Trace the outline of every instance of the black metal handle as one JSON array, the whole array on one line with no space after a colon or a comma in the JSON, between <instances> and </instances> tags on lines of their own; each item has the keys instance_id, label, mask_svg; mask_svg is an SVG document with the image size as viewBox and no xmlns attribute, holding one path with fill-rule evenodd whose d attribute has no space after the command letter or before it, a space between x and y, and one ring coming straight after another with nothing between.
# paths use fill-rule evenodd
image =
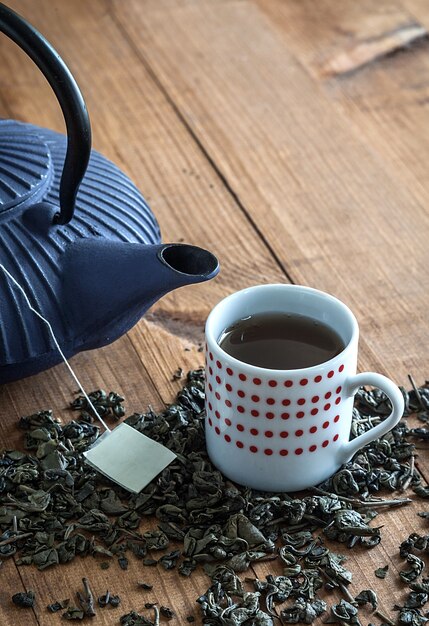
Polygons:
<instances>
[{"instance_id":1,"label":"black metal handle","mask_svg":"<svg viewBox=\"0 0 429 626\"><path fill-rule=\"evenodd\" d=\"M67 224L73 217L77 192L86 171L91 151L91 130L89 118L83 97L73 76L57 52L39 31L38 31L22 17L0 2L0 32L4 33L26 52L44 74L55 93L61 107L66 124L68 141L66 155L60 185L60 213L55 216L55 222L61 224Z\"/></svg>"}]
</instances>

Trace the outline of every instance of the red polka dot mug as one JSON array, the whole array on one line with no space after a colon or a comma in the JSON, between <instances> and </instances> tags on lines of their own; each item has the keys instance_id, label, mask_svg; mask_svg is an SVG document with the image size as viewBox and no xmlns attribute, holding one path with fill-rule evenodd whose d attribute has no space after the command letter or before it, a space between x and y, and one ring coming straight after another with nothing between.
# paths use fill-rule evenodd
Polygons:
<instances>
[{"instance_id":1,"label":"red polka dot mug","mask_svg":"<svg viewBox=\"0 0 429 626\"><path fill-rule=\"evenodd\" d=\"M304 286L273 284L252 287L232 294L217 304L210 314L206 324L206 440L208 453L214 465L233 481L256 489L268 491L294 491L314 486L328 478L365 445L384 434L397 424L403 413L404 404L402 394L396 385L383 375L369 372L356 374L359 329L356 318L346 305L331 295ZM304 315L327 324L339 334L346 347L335 357L321 364L302 369L279 370L262 368L241 361L226 353L219 345L219 339L223 331L237 320L260 313L285 312ZM387 394L392 404L392 414L381 423L352 440L349 439L353 406L353 397L357 389L364 384L376 386Z\"/></svg>"}]
</instances>

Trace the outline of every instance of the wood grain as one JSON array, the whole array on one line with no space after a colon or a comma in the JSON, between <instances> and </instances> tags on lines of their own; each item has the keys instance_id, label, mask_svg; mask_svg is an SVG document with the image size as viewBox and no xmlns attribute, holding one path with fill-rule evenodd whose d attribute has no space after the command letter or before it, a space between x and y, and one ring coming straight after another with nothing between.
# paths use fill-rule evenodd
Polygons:
<instances>
[{"instance_id":1,"label":"wood grain","mask_svg":"<svg viewBox=\"0 0 429 626\"><path fill-rule=\"evenodd\" d=\"M26 16L52 41L69 64L85 94L94 129L94 145L127 172L144 192L161 224L164 240L186 240L209 248L220 257L222 272L214 282L176 291L165 298L130 333L111 346L74 357L73 364L87 389L102 387L124 393L129 412L171 402L181 383L171 380L174 369L200 366L204 356L198 351L208 310L224 295L254 283L295 281L330 291L345 300L357 313L362 330L361 367L388 373L403 385L410 370L419 381L427 374L428 246L428 180L424 170L429 148L425 132L428 110L423 100L429 97L424 42L409 51L373 62L344 78L326 80L320 71L323 63L356 43L413 21L429 29L429 14L421 0L347 2L319 0L316 15L313 3L302 0L91 0L9 0L11 6ZM98 611L97 624L112 624L129 609L141 610L147 600L171 605L181 625L189 614L196 615L195 598L206 590L208 579L199 571L188 580L156 568L144 568L134 561L126 574L115 564L105 573L90 559L41 573L31 568L17 568L11 560L3 565L4 582L0 595L0 624L13 626L24 614L10 604L11 594L25 587L35 589L38 598L35 613L25 612L25 623L44 626L57 620L46 612L47 603L74 594L86 574L97 596L109 586L124 599L118 611ZM0 114L63 130L63 122L53 94L33 64L12 43L0 37ZM393 594L401 593L394 574L398 568L397 545L412 530L424 529L424 521L415 515L421 504L384 514L383 544L368 553L347 553L354 576L353 593L374 585L379 593L384 611L390 612ZM5 448L17 445L19 434L13 425L19 415L50 406L64 419L70 419L66 407L74 391L62 365L35 377L0 388L0 442ZM374 579L374 568L390 563L390 576L385 582ZM145 594L134 585L139 578L154 583L153 593ZM279 566L259 565L253 569L259 577Z\"/></svg>"},{"instance_id":2,"label":"wood grain","mask_svg":"<svg viewBox=\"0 0 429 626\"><path fill-rule=\"evenodd\" d=\"M71 361L87 389L101 387L117 390L127 398L128 412L146 409L149 404L158 409L172 400L180 385L171 383L172 372L180 366L195 367L203 362L197 343L202 337L205 317L216 301L229 292L256 282L279 282L287 279L248 219L154 81L110 17L107 2L93 2L89 5L83 1L40 3L36 12L31 2L15 2L12 7L24 14L57 45L78 77L89 107L93 124L95 147L114 160L141 185L159 218L165 240L187 240L213 249L225 267L221 277L211 284L179 291L164 299L151 315L152 323L142 322L129 336L102 350L78 355ZM115 589L124 599L120 614L132 609L140 610L147 600L171 605L182 624L186 616L195 613L195 600L207 587L206 575L197 573L190 581L176 577L173 584L171 573L148 568L138 571L136 562L131 566L129 576L121 576L118 564L106 574L91 559L41 574L31 568L22 568L10 579L18 592L23 577L26 587L37 591L36 617L39 625L50 624L53 618L46 610L46 605L56 599L75 594L84 575L88 576L96 595L104 593L113 573ZM52 93L30 61L12 44L3 38L0 42L4 69L0 74L0 90L9 105L0 114L62 130L62 120ZM71 418L64 410L75 391L62 365L38 376L1 388L0 440L4 448L17 445L19 434L13 425L18 416L49 406L65 419ZM11 609L9 587L0 610L1 624L11 625L17 611ZM134 583L142 578L154 584L154 593L143 596ZM111 624L113 612L99 612L97 623ZM176 339L164 326L184 337ZM157 342L148 343L147 335L157 337ZM79 59L75 56L77 40L80 48Z\"/></svg>"},{"instance_id":3,"label":"wood grain","mask_svg":"<svg viewBox=\"0 0 429 626\"><path fill-rule=\"evenodd\" d=\"M380 369L395 376L401 383L409 370L418 373L426 357L426 299L428 250L424 242L429 226L429 217L422 199L415 196L365 140L340 107L335 106L319 84L306 72L292 51L281 26L293 28L294 20L278 20L286 9L299 10L300 2L260 2L228 2L215 7L211 4L181 6L164 13L160 10L146 13L138 10L139 3L132 0L124 4L116 3L116 18L131 35L135 45L208 153L263 234L294 281L320 287L339 296L356 311L362 330L361 366ZM308 11L308 22L317 21L312 12ZM268 16L265 9L273 6L275 10ZM402 346L405 340L408 346L405 356ZM258 220L263 206L264 220Z\"/></svg>"}]
</instances>

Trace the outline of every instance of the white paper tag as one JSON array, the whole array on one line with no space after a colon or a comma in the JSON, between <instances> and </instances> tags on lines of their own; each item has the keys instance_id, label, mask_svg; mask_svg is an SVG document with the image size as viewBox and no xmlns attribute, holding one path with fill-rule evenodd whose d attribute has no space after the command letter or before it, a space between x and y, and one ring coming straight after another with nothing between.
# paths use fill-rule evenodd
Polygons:
<instances>
[{"instance_id":1,"label":"white paper tag","mask_svg":"<svg viewBox=\"0 0 429 626\"><path fill-rule=\"evenodd\" d=\"M148 484L168 465L175 459L176 455L167 448L151 439L125 423L121 423L110 432L102 434L92 448L83 453L87 461L94 469L99 471L112 480L131 492L138 493Z\"/></svg>"}]
</instances>

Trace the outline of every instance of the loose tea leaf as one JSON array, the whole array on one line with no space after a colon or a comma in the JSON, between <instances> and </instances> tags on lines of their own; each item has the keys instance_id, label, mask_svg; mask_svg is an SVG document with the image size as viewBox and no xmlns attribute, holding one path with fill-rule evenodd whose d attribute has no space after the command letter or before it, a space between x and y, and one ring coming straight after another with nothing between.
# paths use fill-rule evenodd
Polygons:
<instances>
[{"instance_id":1,"label":"loose tea leaf","mask_svg":"<svg viewBox=\"0 0 429 626\"><path fill-rule=\"evenodd\" d=\"M162 556L158 561L164 568L166 570L174 569L176 567L178 560L181 555L181 551L179 550L175 550L173 551L168 553Z\"/></svg>"},{"instance_id":2,"label":"loose tea leaf","mask_svg":"<svg viewBox=\"0 0 429 626\"><path fill-rule=\"evenodd\" d=\"M159 610L161 615L164 617L169 620L173 618L174 617L174 613L171 608L164 606L160 606L160 608Z\"/></svg>"},{"instance_id":3,"label":"loose tea leaf","mask_svg":"<svg viewBox=\"0 0 429 626\"><path fill-rule=\"evenodd\" d=\"M389 567L387 564L386 566L379 568L376 569L374 573L377 578L383 579L386 577Z\"/></svg>"},{"instance_id":4,"label":"loose tea leaf","mask_svg":"<svg viewBox=\"0 0 429 626\"><path fill-rule=\"evenodd\" d=\"M345 622L351 624L360 624L358 617L358 609L350 603L343 599L337 604L334 604L331 608L331 612L332 620L341 623Z\"/></svg>"},{"instance_id":5,"label":"loose tea leaf","mask_svg":"<svg viewBox=\"0 0 429 626\"><path fill-rule=\"evenodd\" d=\"M33 591L29 590L28 592L21 592L17 593L12 596L12 602L17 606L21 608L32 608L35 603L35 595Z\"/></svg>"},{"instance_id":6,"label":"loose tea leaf","mask_svg":"<svg viewBox=\"0 0 429 626\"><path fill-rule=\"evenodd\" d=\"M121 569L123 570L127 570L128 568L129 563L127 558L124 556L122 556L118 558L118 563Z\"/></svg>"},{"instance_id":7,"label":"loose tea leaf","mask_svg":"<svg viewBox=\"0 0 429 626\"><path fill-rule=\"evenodd\" d=\"M140 614L134 611L132 611L125 615L121 616L120 621L121 626L159 626L159 611L157 607L153 605L153 609L155 614L154 621L152 621Z\"/></svg>"},{"instance_id":8,"label":"loose tea leaf","mask_svg":"<svg viewBox=\"0 0 429 626\"><path fill-rule=\"evenodd\" d=\"M408 554L406 558L409 565L410 565L410 569L406 570L402 570L399 574L402 580L409 583L415 581L424 569L425 565L424 561L418 557L412 554Z\"/></svg>"},{"instance_id":9,"label":"loose tea leaf","mask_svg":"<svg viewBox=\"0 0 429 626\"><path fill-rule=\"evenodd\" d=\"M83 610L82 609L75 606L69 606L67 610L62 616L64 619L69 620L83 620L85 615Z\"/></svg>"},{"instance_id":10,"label":"loose tea leaf","mask_svg":"<svg viewBox=\"0 0 429 626\"><path fill-rule=\"evenodd\" d=\"M366 604L370 604L373 610L377 609L378 601L376 593L372 590L363 590L355 597L355 601L357 602L359 606L363 606Z\"/></svg>"},{"instance_id":11,"label":"loose tea leaf","mask_svg":"<svg viewBox=\"0 0 429 626\"><path fill-rule=\"evenodd\" d=\"M145 590L152 590L154 585L143 582L139 582L137 583L139 587Z\"/></svg>"},{"instance_id":12,"label":"loose tea leaf","mask_svg":"<svg viewBox=\"0 0 429 626\"><path fill-rule=\"evenodd\" d=\"M81 609L86 617L92 617L96 615L94 603L94 598L89 586L89 581L85 578L82 579L84 589L83 593L78 590L77 595Z\"/></svg>"},{"instance_id":13,"label":"loose tea leaf","mask_svg":"<svg viewBox=\"0 0 429 626\"><path fill-rule=\"evenodd\" d=\"M99 597L97 601L98 605L102 608L106 607L109 604L110 600L110 592L108 591L103 595Z\"/></svg>"},{"instance_id":14,"label":"loose tea leaf","mask_svg":"<svg viewBox=\"0 0 429 626\"><path fill-rule=\"evenodd\" d=\"M69 604L70 601L71 600L67 599L62 601L57 601L47 606L47 608L50 612L55 613L66 608Z\"/></svg>"}]
</instances>

